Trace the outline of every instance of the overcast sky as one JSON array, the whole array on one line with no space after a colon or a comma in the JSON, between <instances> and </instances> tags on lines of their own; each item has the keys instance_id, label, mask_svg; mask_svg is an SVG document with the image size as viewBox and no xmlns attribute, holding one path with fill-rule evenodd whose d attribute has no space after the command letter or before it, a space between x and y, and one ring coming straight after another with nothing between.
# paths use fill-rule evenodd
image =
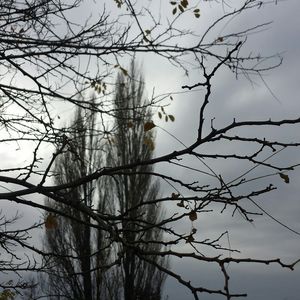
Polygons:
<instances>
[{"instance_id":1,"label":"overcast sky","mask_svg":"<svg viewBox=\"0 0 300 300\"><path fill-rule=\"evenodd\" d=\"M212 104L208 111L210 116L216 117L216 124L223 125L230 122L234 116L239 120L246 119L257 119L293 117L298 117L300 113L299 87L300 53L300 1L290 0L271 6L267 9L251 13L248 18L240 19L237 25L241 27L258 22L274 21L268 26L268 30L249 37L247 50L269 55L279 53L283 55L283 64L278 68L265 74L264 79L268 86L276 96L276 100L260 78L254 78L254 87L244 77L237 81L230 73L225 71L218 74L213 81ZM199 235L210 237L221 233L224 229L229 230L231 247L242 250L241 256L245 257L274 258L282 257L285 262L291 262L300 257L300 237L273 221L268 216L256 217L254 225L249 225L241 217L220 216L216 213L215 215L203 215L196 223ZM300 299L300 265L296 266L296 271L284 270L277 266L261 266L249 265L230 266L231 285L234 292L247 292L249 300L295 300ZM286 184L279 178L272 181L279 189L259 199L259 204L274 217L295 230L300 231L300 203L299 194L300 172L297 170L289 173L291 184ZM198 112L197 108L202 100L200 92L189 95L176 95L168 110L176 116L176 122L172 124L163 124L165 128L187 144L197 135ZM196 77L185 78L183 74L176 76L172 67L157 63L148 64L144 60L144 68L147 86L151 91L151 85L166 92L174 90L180 91L180 86L187 83L195 83L200 79ZM198 264L192 261L173 261L173 268L181 273L187 279L205 286L223 288L223 282L218 269L204 264ZM277 139L294 140L299 139L299 126L292 129L288 128L271 130L270 128L257 132L251 131L253 135L271 135ZM166 292L171 300L194 299L190 294L173 279L168 279L166 286ZM164 153L171 149L182 149L180 145L164 132L158 130L157 145L157 153ZM226 178L230 178L241 165L221 162L213 162L214 166ZM277 156L278 161L296 163L300 163L300 154L299 149L284 152ZM199 175L182 171L181 177L193 181ZM206 300L217 300L223 298L204 294L200 299ZM171 188L165 187L166 195L171 192ZM270 180L265 180L261 184L269 184ZM253 175L261 174L259 170Z\"/></svg>"},{"instance_id":2,"label":"overcast sky","mask_svg":"<svg viewBox=\"0 0 300 300\"><path fill-rule=\"evenodd\" d=\"M274 97L259 77L253 78L254 85L242 77L237 81L232 74L224 70L214 77L211 99L212 103L208 110L208 118L216 116L216 125L220 126L230 123L235 116L238 120L247 119L298 117L300 113L300 103L299 94L300 78L299 74L300 66L300 4L299 0L286 0L249 14L248 18L239 19L233 24L227 26L241 26L260 22L273 21L268 30L249 37L247 49L267 55L282 53L284 60L280 67L264 75L264 79L276 97ZM225 230L229 230L229 236L231 247L242 251L241 256L263 258L281 258L288 263L300 257L300 237L273 221L267 216L256 217L254 225L248 223L238 215L232 218L229 214L220 215L218 210L213 214L201 215L195 223L199 237L216 237ZM300 264L294 272L275 266L262 266L245 264L237 266L231 264L228 268L231 279L231 287L234 292L248 293L248 300L300 300ZM271 180L279 189L259 199L259 204L278 220L300 232L300 169L289 173L291 184L285 184L279 177ZM138 60L142 64L148 93L150 95L154 87L156 93L181 92L181 85L197 83L200 79L196 72L191 72L190 77L185 77L183 72L177 70L165 61L151 56L138 56ZM166 129L187 144L195 138L197 131L199 102L202 101L203 91L186 94L174 94L174 99L168 108L168 113L173 113L177 121L166 124L155 118L155 122ZM170 262L173 269L181 274L187 280L212 288L223 288L223 279L218 268L205 264L198 264L191 260L175 260ZM183 148L173 138L158 128L157 132L156 155ZM193 299L186 289L172 279L167 279L165 293L172 300ZM273 135L276 139L299 140L300 126L291 129L259 131L257 135ZM217 173L223 175L223 179L230 180L243 165L219 162L211 162ZM215 17L213 8L209 13L202 12L200 24L197 19L186 20L181 26L191 26L196 30L202 31L202 25ZM283 152L275 158L282 162L300 163L300 150L295 150ZM189 181L198 179L199 175L182 170L179 176ZM217 300L225 298L203 294L201 300ZM173 192L170 187L163 185L162 194L169 195ZM2 155L7 162L13 159L8 151L3 151ZM23 219L32 220L31 211L25 210ZM157 168L167 173L169 167L162 165ZM226 27L219 30L222 35L228 29ZM271 181L267 179L260 184L267 184ZM253 176L263 173L258 170ZM202 0L198 5L202 9ZM246 151L241 148L236 151ZM189 230L187 225L183 230Z\"/></svg>"}]
</instances>

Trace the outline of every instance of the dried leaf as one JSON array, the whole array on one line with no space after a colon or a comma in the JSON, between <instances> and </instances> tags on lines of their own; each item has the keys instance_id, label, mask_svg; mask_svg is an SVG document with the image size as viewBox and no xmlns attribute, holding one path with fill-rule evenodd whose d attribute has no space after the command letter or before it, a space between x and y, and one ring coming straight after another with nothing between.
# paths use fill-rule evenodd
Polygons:
<instances>
[{"instance_id":1,"label":"dried leaf","mask_svg":"<svg viewBox=\"0 0 300 300\"><path fill-rule=\"evenodd\" d=\"M191 211L189 214L189 218L191 221L195 221L197 219L197 215L196 211Z\"/></svg>"},{"instance_id":2,"label":"dried leaf","mask_svg":"<svg viewBox=\"0 0 300 300\"><path fill-rule=\"evenodd\" d=\"M195 8L193 12L195 13L199 13L200 11L201 10L197 8L196 10Z\"/></svg>"},{"instance_id":3,"label":"dried leaf","mask_svg":"<svg viewBox=\"0 0 300 300\"><path fill-rule=\"evenodd\" d=\"M175 117L172 115L168 115L168 116L173 123L175 121Z\"/></svg>"},{"instance_id":4,"label":"dried leaf","mask_svg":"<svg viewBox=\"0 0 300 300\"><path fill-rule=\"evenodd\" d=\"M183 13L184 11L184 9L182 5L178 5L179 10Z\"/></svg>"},{"instance_id":5,"label":"dried leaf","mask_svg":"<svg viewBox=\"0 0 300 300\"><path fill-rule=\"evenodd\" d=\"M180 207L185 207L184 202L182 199L178 204L177 202L177 206Z\"/></svg>"},{"instance_id":6,"label":"dried leaf","mask_svg":"<svg viewBox=\"0 0 300 300\"><path fill-rule=\"evenodd\" d=\"M151 121L150 122L146 122L144 125L144 130L145 132L150 130L154 128L155 127L157 126Z\"/></svg>"},{"instance_id":7,"label":"dried leaf","mask_svg":"<svg viewBox=\"0 0 300 300\"><path fill-rule=\"evenodd\" d=\"M165 121L168 122L168 115L165 116Z\"/></svg>"},{"instance_id":8,"label":"dried leaf","mask_svg":"<svg viewBox=\"0 0 300 300\"><path fill-rule=\"evenodd\" d=\"M170 4L172 5L176 5L178 3L174 1L171 1Z\"/></svg>"},{"instance_id":9,"label":"dried leaf","mask_svg":"<svg viewBox=\"0 0 300 300\"><path fill-rule=\"evenodd\" d=\"M284 180L284 182L288 184L290 182L289 177L288 175L281 173L279 173L280 177Z\"/></svg>"},{"instance_id":10,"label":"dried leaf","mask_svg":"<svg viewBox=\"0 0 300 300\"><path fill-rule=\"evenodd\" d=\"M177 11L177 10L176 6L172 11L172 14L175 15Z\"/></svg>"},{"instance_id":11,"label":"dried leaf","mask_svg":"<svg viewBox=\"0 0 300 300\"><path fill-rule=\"evenodd\" d=\"M172 193L171 198L174 199L178 199L180 195L181 194Z\"/></svg>"},{"instance_id":12,"label":"dried leaf","mask_svg":"<svg viewBox=\"0 0 300 300\"><path fill-rule=\"evenodd\" d=\"M129 128L132 128L133 126L133 124L130 120L127 124L128 129Z\"/></svg>"},{"instance_id":13,"label":"dried leaf","mask_svg":"<svg viewBox=\"0 0 300 300\"><path fill-rule=\"evenodd\" d=\"M58 224L56 218L53 214L48 214L48 216L46 218L45 223L45 227L47 230L52 229L53 229L57 228Z\"/></svg>"},{"instance_id":14,"label":"dried leaf","mask_svg":"<svg viewBox=\"0 0 300 300\"><path fill-rule=\"evenodd\" d=\"M121 67L120 68L122 72L125 76L128 76L128 71L125 69Z\"/></svg>"},{"instance_id":15,"label":"dried leaf","mask_svg":"<svg viewBox=\"0 0 300 300\"><path fill-rule=\"evenodd\" d=\"M151 151L153 151L155 149L155 145L152 139L148 137L145 137L144 140L144 144L148 146Z\"/></svg>"},{"instance_id":16,"label":"dried leaf","mask_svg":"<svg viewBox=\"0 0 300 300\"><path fill-rule=\"evenodd\" d=\"M161 112L158 112L158 115L161 120L162 116Z\"/></svg>"},{"instance_id":17,"label":"dried leaf","mask_svg":"<svg viewBox=\"0 0 300 300\"><path fill-rule=\"evenodd\" d=\"M198 18L201 16L199 15L201 14L195 13L195 17Z\"/></svg>"},{"instance_id":18,"label":"dried leaf","mask_svg":"<svg viewBox=\"0 0 300 300\"><path fill-rule=\"evenodd\" d=\"M146 35L148 35L152 32L150 30L145 30Z\"/></svg>"},{"instance_id":19,"label":"dried leaf","mask_svg":"<svg viewBox=\"0 0 300 300\"><path fill-rule=\"evenodd\" d=\"M188 1L186 0L182 0L181 3L181 5L185 8L187 8L188 4Z\"/></svg>"}]
</instances>

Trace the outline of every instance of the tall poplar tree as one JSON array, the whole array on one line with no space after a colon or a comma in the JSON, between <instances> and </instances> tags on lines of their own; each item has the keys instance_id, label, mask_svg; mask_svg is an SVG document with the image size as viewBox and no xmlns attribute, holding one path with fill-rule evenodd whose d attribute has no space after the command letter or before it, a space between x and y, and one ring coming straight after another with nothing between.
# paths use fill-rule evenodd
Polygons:
<instances>
[{"instance_id":1,"label":"tall poplar tree","mask_svg":"<svg viewBox=\"0 0 300 300\"><path fill-rule=\"evenodd\" d=\"M152 178L153 165L142 165L135 168L125 174L116 174L110 181L110 196L120 214L124 216L118 225L125 241L120 247L119 252L122 256L121 270L122 290L125 300L135 300L139 299L154 300L161 299L163 283L166 277L154 265L156 263L162 266L166 266L167 262L163 257L146 257L154 262L154 264L148 263L136 250L135 246L139 243L139 249L146 251L159 251L164 246L154 242L162 239L162 232L153 225L160 222L162 215L161 205L143 205L143 203L156 199L159 195L159 183ZM143 126L151 121L151 110L145 98L143 77L138 72L133 61L128 73L119 73L116 83L116 92L114 102L116 117L114 123L115 131L109 146L107 165L111 167L133 163L137 161L145 161L152 158L154 149L154 136L153 131L145 131Z\"/></svg>"},{"instance_id":2,"label":"tall poplar tree","mask_svg":"<svg viewBox=\"0 0 300 300\"><path fill-rule=\"evenodd\" d=\"M153 179L150 173L154 170L152 166L139 166L132 170L130 174L117 174L107 177L103 177L95 183L91 182L64 191L64 196L69 202L82 203L91 208L96 207L99 213L112 213L123 217L116 219L115 224L122 235L125 243L115 243L109 244L110 239L106 232L98 228L94 229L86 224L91 224L91 219L79 210L67 208L64 204L53 202L52 207L64 212L73 218L59 217L54 219L57 224L50 230L46 230L46 249L55 255L51 258L52 265L49 270L48 289L52 299L76 299L92 300L105 299L117 300L121 299L128 300L160 300L162 296L162 289L166 275L157 269L156 264L167 266L167 261L159 256L151 255L144 256L136 251L135 244L140 243L139 249L145 251L159 251L163 246L156 241L162 240L162 231L155 226L162 219L162 208L158 205L143 205L143 203L156 199L159 195L159 183ZM68 150L57 159L55 166L55 184L60 185L67 183L70 179L75 180L91 174L103 165L110 167L127 164L139 160L143 161L152 158L154 147L154 135L152 131L144 131L144 125L151 120L151 112L150 107L144 97L144 81L132 62L130 71L127 75L123 73L117 76L113 111L115 112L113 136L105 146L103 142L103 135L97 135L96 120L96 115L90 112L90 116L83 116L84 110L78 108L73 123L73 129L68 141ZM120 262L107 269L102 267L116 261Z\"/></svg>"},{"instance_id":3,"label":"tall poplar tree","mask_svg":"<svg viewBox=\"0 0 300 300\"><path fill-rule=\"evenodd\" d=\"M107 249L107 239L105 239L105 233L88 225L93 222L88 215L84 214L75 208L73 209L57 202L52 202L51 206L60 211L64 212L73 218L59 217L53 217L53 228L46 230L45 247L47 251L54 254L50 261L51 265L48 276L48 292L51 296L51 299L97 300L106 298L106 286L104 274L100 268L109 260L109 253ZM54 171L56 175L54 182L59 185L67 183L70 179L75 180L92 173L101 164L103 152L101 154L101 139L97 134L95 113L91 112L89 116L84 116L84 109L78 109L74 119L71 133L68 139L68 151L59 156L56 162ZM64 190L64 197L73 204L80 203L92 208L97 207L98 212L108 211L109 207L106 203L105 192L102 188L100 181L96 182L89 182L77 187Z\"/></svg>"}]
</instances>

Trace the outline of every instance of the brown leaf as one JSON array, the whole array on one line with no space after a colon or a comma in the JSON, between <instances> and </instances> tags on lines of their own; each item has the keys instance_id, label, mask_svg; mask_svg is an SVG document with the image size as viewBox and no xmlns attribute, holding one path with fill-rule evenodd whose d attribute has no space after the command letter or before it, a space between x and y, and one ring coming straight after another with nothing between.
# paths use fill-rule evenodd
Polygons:
<instances>
[{"instance_id":1,"label":"brown leaf","mask_svg":"<svg viewBox=\"0 0 300 300\"><path fill-rule=\"evenodd\" d=\"M152 139L148 137L145 137L144 140L144 144L148 146L151 151L153 151L155 149L155 145Z\"/></svg>"},{"instance_id":2,"label":"brown leaf","mask_svg":"<svg viewBox=\"0 0 300 300\"><path fill-rule=\"evenodd\" d=\"M177 206L180 207L185 207L184 202L182 199L178 204L177 202Z\"/></svg>"},{"instance_id":3,"label":"brown leaf","mask_svg":"<svg viewBox=\"0 0 300 300\"><path fill-rule=\"evenodd\" d=\"M189 218L191 221L195 221L197 219L197 215L196 211L191 211L189 214Z\"/></svg>"},{"instance_id":4,"label":"brown leaf","mask_svg":"<svg viewBox=\"0 0 300 300\"><path fill-rule=\"evenodd\" d=\"M127 124L128 128L132 128L133 126L133 124L130 120Z\"/></svg>"},{"instance_id":5,"label":"brown leaf","mask_svg":"<svg viewBox=\"0 0 300 300\"><path fill-rule=\"evenodd\" d=\"M53 214L50 213L46 218L45 223L45 227L47 230L52 229L53 229L57 228L58 224L56 218Z\"/></svg>"},{"instance_id":6,"label":"brown leaf","mask_svg":"<svg viewBox=\"0 0 300 300\"><path fill-rule=\"evenodd\" d=\"M179 199L177 198L181 195L179 194L177 194L173 192L171 196L172 199Z\"/></svg>"},{"instance_id":7,"label":"brown leaf","mask_svg":"<svg viewBox=\"0 0 300 300\"><path fill-rule=\"evenodd\" d=\"M183 13L184 12L184 8L180 5L178 5L179 10Z\"/></svg>"},{"instance_id":8,"label":"brown leaf","mask_svg":"<svg viewBox=\"0 0 300 300\"><path fill-rule=\"evenodd\" d=\"M154 128L155 127L157 126L151 121L150 122L146 122L144 125L144 131L148 131Z\"/></svg>"},{"instance_id":9,"label":"brown leaf","mask_svg":"<svg viewBox=\"0 0 300 300\"><path fill-rule=\"evenodd\" d=\"M288 184L290 182L289 177L288 175L281 173L279 173L280 177L284 180L284 182Z\"/></svg>"},{"instance_id":10,"label":"brown leaf","mask_svg":"<svg viewBox=\"0 0 300 300\"><path fill-rule=\"evenodd\" d=\"M128 71L125 69L121 67L120 68L122 72L125 76L128 76Z\"/></svg>"},{"instance_id":11,"label":"brown leaf","mask_svg":"<svg viewBox=\"0 0 300 300\"><path fill-rule=\"evenodd\" d=\"M175 117L172 115L168 115L170 120L173 122L175 121Z\"/></svg>"},{"instance_id":12,"label":"brown leaf","mask_svg":"<svg viewBox=\"0 0 300 300\"><path fill-rule=\"evenodd\" d=\"M182 0L181 3L181 5L185 8L187 8L188 4L188 1L186 0Z\"/></svg>"}]
</instances>

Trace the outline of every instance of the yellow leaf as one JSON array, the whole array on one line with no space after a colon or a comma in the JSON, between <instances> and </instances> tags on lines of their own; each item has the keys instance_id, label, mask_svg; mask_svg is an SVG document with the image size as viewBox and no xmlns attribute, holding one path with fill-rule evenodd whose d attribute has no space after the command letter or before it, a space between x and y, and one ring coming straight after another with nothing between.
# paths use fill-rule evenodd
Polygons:
<instances>
[{"instance_id":1,"label":"yellow leaf","mask_svg":"<svg viewBox=\"0 0 300 300\"><path fill-rule=\"evenodd\" d=\"M290 181L289 180L289 176L285 174L281 173L279 173L280 177L284 180L284 182L288 184Z\"/></svg>"},{"instance_id":2,"label":"yellow leaf","mask_svg":"<svg viewBox=\"0 0 300 300\"><path fill-rule=\"evenodd\" d=\"M145 132L150 130L154 128L155 127L157 126L151 121L150 122L146 122L144 125L144 130Z\"/></svg>"},{"instance_id":3,"label":"yellow leaf","mask_svg":"<svg viewBox=\"0 0 300 300\"><path fill-rule=\"evenodd\" d=\"M197 215L196 211L191 211L189 214L189 218L192 222L193 221L197 219Z\"/></svg>"},{"instance_id":4,"label":"yellow leaf","mask_svg":"<svg viewBox=\"0 0 300 300\"><path fill-rule=\"evenodd\" d=\"M186 0L182 0L181 3L181 5L185 8L187 8L188 4L188 1Z\"/></svg>"},{"instance_id":5,"label":"yellow leaf","mask_svg":"<svg viewBox=\"0 0 300 300\"><path fill-rule=\"evenodd\" d=\"M46 218L45 223L45 227L48 231L48 229L53 229L57 228L58 224L56 218L53 214L50 213Z\"/></svg>"},{"instance_id":6,"label":"yellow leaf","mask_svg":"<svg viewBox=\"0 0 300 300\"><path fill-rule=\"evenodd\" d=\"M146 144L148 146L151 151L153 151L155 149L155 145L152 139L147 137L145 137L144 140L144 144Z\"/></svg>"}]
</instances>

